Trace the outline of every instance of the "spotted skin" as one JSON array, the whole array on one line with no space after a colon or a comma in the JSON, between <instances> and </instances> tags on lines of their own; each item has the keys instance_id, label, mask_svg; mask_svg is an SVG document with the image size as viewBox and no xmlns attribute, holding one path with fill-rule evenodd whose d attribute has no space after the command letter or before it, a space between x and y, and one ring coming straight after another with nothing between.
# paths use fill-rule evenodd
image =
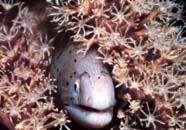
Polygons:
<instances>
[{"instance_id":1,"label":"spotted skin","mask_svg":"<svg viewBox=\"0 0 186 130\"><path fill-rule=\"evenodd\" d=\"M82 47L78 44L76 44L70 42L62 50L60 47L54 56L51 68L51 73L53 77L57 79L57 84L59 89L60 99L61 103L68 112L71 118L78 123L83 126L90 128L101 128L105 126L112 120L113 114L113 108L115 104L115 100L114 87L112 79L108 70L104 64L99 60L95 58L100 56L94 48L90 49L85 56L82 54L76 52Z\"/></svg>"}]
</instances>

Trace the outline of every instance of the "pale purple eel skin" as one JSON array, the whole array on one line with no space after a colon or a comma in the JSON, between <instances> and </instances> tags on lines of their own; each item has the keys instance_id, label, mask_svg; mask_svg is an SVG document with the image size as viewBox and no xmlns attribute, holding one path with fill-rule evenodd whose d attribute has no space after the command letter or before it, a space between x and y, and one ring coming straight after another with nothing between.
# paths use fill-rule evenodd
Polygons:
<instances>
[{"instance_id":1,"label":"pale purple eel skin","mask_svg":"<svg viewBox=\"0 0 186 130\"><path fill-rule=\"evenodd\" d=\"M57 79L57 83L59 90L61 101L64 107L68 112L71 118L79 124L88 128L102 128L111 122L113 115L113 108L116 102L113 82L110 74L105 65L101 61L95 58L100 56L95 49L91 49L87 52L85 56L76 52L80 49L80 45L75 44L69 42L66 47L57 51L53 58L51 69L51 73L53 77Z\"/></svg>"}]
</instances>

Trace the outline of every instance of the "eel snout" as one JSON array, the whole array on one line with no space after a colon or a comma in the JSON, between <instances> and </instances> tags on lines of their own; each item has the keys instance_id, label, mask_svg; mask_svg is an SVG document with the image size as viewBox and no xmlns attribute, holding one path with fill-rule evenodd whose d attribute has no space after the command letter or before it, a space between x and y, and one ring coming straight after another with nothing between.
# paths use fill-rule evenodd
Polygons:
<instances>
[{"instance_id":1,"label":"eel snout","mask_svg":"<svg viewBox=\"0 0 186 130\"><path fill-rule=\"evenodd\" d=\"M108 93L106 89L104 93L103 94L101 90L97 91L92 91L92 93L88 92L85 91L88 89L83 89L86 93L82 95L81 99L79 104L67 105L65 107L69 112L69 113L73 118L73 119L77 121L84 126L88 128L102 128L109 124L111 122L113 115L113 109L116 103L116 101L114 97L115 96L111 93L108 97ZM86 88L88 88L87 86ZM112 89L110 90L112 91Z\"/></svg>"}]
</instances>

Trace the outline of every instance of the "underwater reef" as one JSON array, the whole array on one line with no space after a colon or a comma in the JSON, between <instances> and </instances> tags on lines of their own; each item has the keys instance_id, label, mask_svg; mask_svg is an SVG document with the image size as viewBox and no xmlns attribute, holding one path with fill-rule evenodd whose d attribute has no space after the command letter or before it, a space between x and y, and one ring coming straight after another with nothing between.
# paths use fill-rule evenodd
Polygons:
<instances>
[{"instance_id":1,"label":"underwater reef","mask_svg":"<svg viewBox=\"0 0 186 130\"><path fill-rule=\"evenodd\" d=\"M60 102L56 97L59 93L56 79L52 78L50 72L51 61L56 48L67 43L63 42L58 43L59 40L64 41L72 40L75 44L82 44L83 46L78 52L86 55L91 47L95 47L101 55L98 59L108 66L115 85L115 91L117 102L115 109L115 117L109 126L104 129L111 130L185 130L186 126L186 39L184 35L186 26L184 2L173 0L63 0L29 1L0 0L0 120L1 124L11 130L49 130L56 129L60 130L64 129L71 130L78 129L72 127L73 122L68 117L68 113L55 102Z\"/></svg>"}]
</instances>

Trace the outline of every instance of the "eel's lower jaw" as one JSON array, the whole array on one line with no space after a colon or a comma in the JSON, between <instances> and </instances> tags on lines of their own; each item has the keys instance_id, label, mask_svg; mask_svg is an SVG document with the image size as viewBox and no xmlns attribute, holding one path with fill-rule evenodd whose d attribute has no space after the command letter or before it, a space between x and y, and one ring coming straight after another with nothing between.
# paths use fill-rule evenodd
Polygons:
<instances>
[{"instance_id":1,"label":"eel's lower jaw","mask_svg":"<svg viewBox=\"0 0 186 130\"><path fill-rule=\"evenodd\" d=\"M113 107L108 108L103 110L99 110L92 108L81 105L66 105L64 106L65 108L68 112L71 118L75 121L81 125L86 127L89 128L102 128L109 124L111 122L113 115Z\"/></svg>"}]
</instances>

